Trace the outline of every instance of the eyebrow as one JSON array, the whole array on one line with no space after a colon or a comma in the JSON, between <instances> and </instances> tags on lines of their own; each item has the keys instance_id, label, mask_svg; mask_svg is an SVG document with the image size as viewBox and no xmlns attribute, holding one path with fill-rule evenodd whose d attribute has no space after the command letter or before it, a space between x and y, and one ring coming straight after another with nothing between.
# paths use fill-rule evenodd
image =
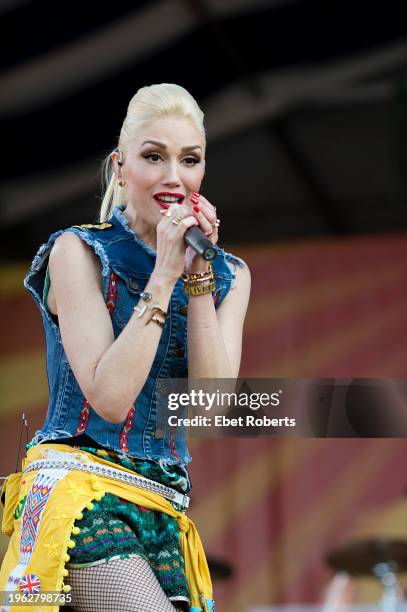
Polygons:
<instances>
[{"instance_id":1,"label":"eyebrow","mask_svg":"<svg viewBox=\"0 0 407 612\"><path fill-rule=\"evenodd\" d=\"M168 148L165 144L158 141L152 140L147 140L142 143L141 147L145 145L146 144L153 144L165 150ZM191 146L186 146L181 148L182 152L186 152L191 151L198 148L203 148L199 145L193 145Z\"/></svg>"}]
</instances>

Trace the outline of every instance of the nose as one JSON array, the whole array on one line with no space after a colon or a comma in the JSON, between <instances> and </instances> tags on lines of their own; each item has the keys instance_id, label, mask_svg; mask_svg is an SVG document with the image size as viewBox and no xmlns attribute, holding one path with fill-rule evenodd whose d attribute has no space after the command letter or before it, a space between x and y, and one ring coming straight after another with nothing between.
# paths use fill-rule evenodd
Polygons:
<instances>
[{"instance_id":1,"label":"nose","mask_svg":"<svg viewBox=\"0 0 407 612\"><path fill-rule=\"evenodd\" d=\"M179 169L178 165L177 160L173 160L172 162L166 165L166 171L163 182L166 185L173 188L181 185L181 181L179 173Z\"/></svg>"}]
</instances>

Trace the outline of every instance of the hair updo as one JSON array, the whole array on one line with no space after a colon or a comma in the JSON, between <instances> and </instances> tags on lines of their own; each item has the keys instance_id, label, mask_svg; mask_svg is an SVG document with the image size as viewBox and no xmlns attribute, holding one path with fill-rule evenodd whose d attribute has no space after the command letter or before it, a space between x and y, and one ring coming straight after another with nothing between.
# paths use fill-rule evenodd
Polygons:
<instances>
[{"instance_id":1,"label":"hair updo","mask_svg":"<svg viewBox=\"0 0 407 612\"><path fill-rule=\"evenodd\" d=\"M189 120L201 133L205 144L206 138L203 120L204 114L191 94L184 88L175 84L162 83L143 87L139 89L129 102L127 113L120 132L118 148L126 154L130 143L136 135L138 130L154 120L163 117L171 115ZM119 184L114 172L110 152L103 161L102 172L104 191L99 216L99 221L104 222L110 217L112 209L119 204L124 202L124 190Z\"/></svg>"}]
</instances>

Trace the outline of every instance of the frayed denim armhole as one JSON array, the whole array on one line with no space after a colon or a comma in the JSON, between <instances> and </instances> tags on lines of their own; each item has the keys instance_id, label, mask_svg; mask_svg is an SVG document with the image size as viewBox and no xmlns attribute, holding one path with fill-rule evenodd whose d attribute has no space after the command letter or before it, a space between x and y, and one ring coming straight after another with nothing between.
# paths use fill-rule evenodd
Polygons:
<instances>
[{"instance_id":1,"label":"frayed denim armhole","mask_svg":"<svg viewBox=\"0 0 407 612\"><path fill-rule=\"evenodd\" d=\"M241 268L247 267L247 264L242 259L227 252L224 252L224 258L227 265L231 274L231 282L230 289L234 289L236 282L235 275L235 267L238 266Z\"/></svg>"},{"instance_id":2,"label":"frayed denim armhole","mask_svg":"<svg viewBox=\"0 0 407 612\"><path fill-rule=\"evenodd\" d=\"M99 241L95 239L85 230L80 229L75 227L72 227L65 230L74 233L91 247L101 262L102 268L103 290L104 298L107 302L110 270L108 257L102 245Z\"/></svg>"},{"instance_id":3,"label":"frayed denim armhole","mask_svg":"<svg viewBox=\"0 0 407 612\"><path fill-rule=\"evenodd\" d=\"M32 262L31 267L24 280L24 286L32 295L43 316L47 321L53 330L59 333L59 328L45 304L43 300L43 292L49 255L53 245L58 237L65 232L69 231L74 233L91 247L100 260L102 267L103 286L104 298L107 299L109 272L109 265L108 258L101 244L97 241L92 239L87 232L76 228L68 228L56 232L51 235L47 242L40 247Z\"/></svg>"},{"instance_id":4,"label":"frayed denim armhole","mask_svg":"<svg viewBox=\"0 0 407 612\"><path fill-rule=\"evenodd\" d=\"M43 293L48 257L54 243L58 236L62 234L64 230L59 230L50 236L49 240L39 248L33 260L29 271L24 278L24 286L31 294L35 302L39 308L42 316L46 319L49 324L54 331L59 331L58 325L55 322L43 301Z\"/></svg>"}]
</instances>

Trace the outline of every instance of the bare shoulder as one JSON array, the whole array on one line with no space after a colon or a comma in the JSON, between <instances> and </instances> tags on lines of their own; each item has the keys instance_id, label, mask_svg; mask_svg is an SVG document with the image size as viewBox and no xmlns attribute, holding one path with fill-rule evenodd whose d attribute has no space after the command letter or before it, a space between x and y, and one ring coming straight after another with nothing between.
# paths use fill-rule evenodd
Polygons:
<instances>
[{"instance_id":1,"label":"bare shoulder","mask_svg":"<svg viewBox=\"0 0 407 612\"><path fill-rule=\"evenodd\" d=\"M79 292L89 295L90 292L102 293L102 283L101 264L99 259L91 247L87 244L73 232L67 231L62 234L56 239L49 256L50 288L48 302L51 312L58 314L58 303L65 299L69 300Z\"/></svg>"},{"instance_id":2,"label":"bare shoulder","mask_svg":"<svg viewBox=\"0 0 407 612\"><path fill-rule=\"evenodd\" d=\"M239 264L235 265L235 284L236 288L241 288L241 291L250 291L251 283L251 275L250 270L246 262L240 259L239 260Z\"/></svg>"},{"instance_id":3,"label":"bare shoulder","mask_svg":"<svg viewBox=\"0 0 407 612\"><path fill-rule=\"evenodd\" d=\"M244 319L247 310L251 288L251 275L249 267L242 259L233 257L229 262L233 264L234 272L234 278L232 282L231 288L224 300L218 309L218 315L222 318L233 313L233 317L239 315L241 319Z\"/></svg>"},{"instance_id":4,"label":"bare shoulder","mask_svg":"<svg viewBox=\"0 0 407 612\"><path fill-rule=\"evenodd\" d=\"M229 294L239 294L240 298L248 297L250 293L251 285L251 275L250 270L246 262L242 259L238 257L229 255L227 258L229 265L233 265L234 274L234 278L232 283L232 287L233 291L230 291Z\"/></svg>"},{"instance_id":5,"label":"bare shoulder","mask_svg":"<svg viewBox=\"0 0 407 612\"><path fill-rule=\"evenodd\" d=\"M61 272L69 275L71 271L82 276L86 276L89 280L93 279L100 282L101 278L101 266L100 261L93 249L74 233L70 231L66 231L57 238L51 250L49 260L51 274Z\"/></svg>"}]
</instances>

